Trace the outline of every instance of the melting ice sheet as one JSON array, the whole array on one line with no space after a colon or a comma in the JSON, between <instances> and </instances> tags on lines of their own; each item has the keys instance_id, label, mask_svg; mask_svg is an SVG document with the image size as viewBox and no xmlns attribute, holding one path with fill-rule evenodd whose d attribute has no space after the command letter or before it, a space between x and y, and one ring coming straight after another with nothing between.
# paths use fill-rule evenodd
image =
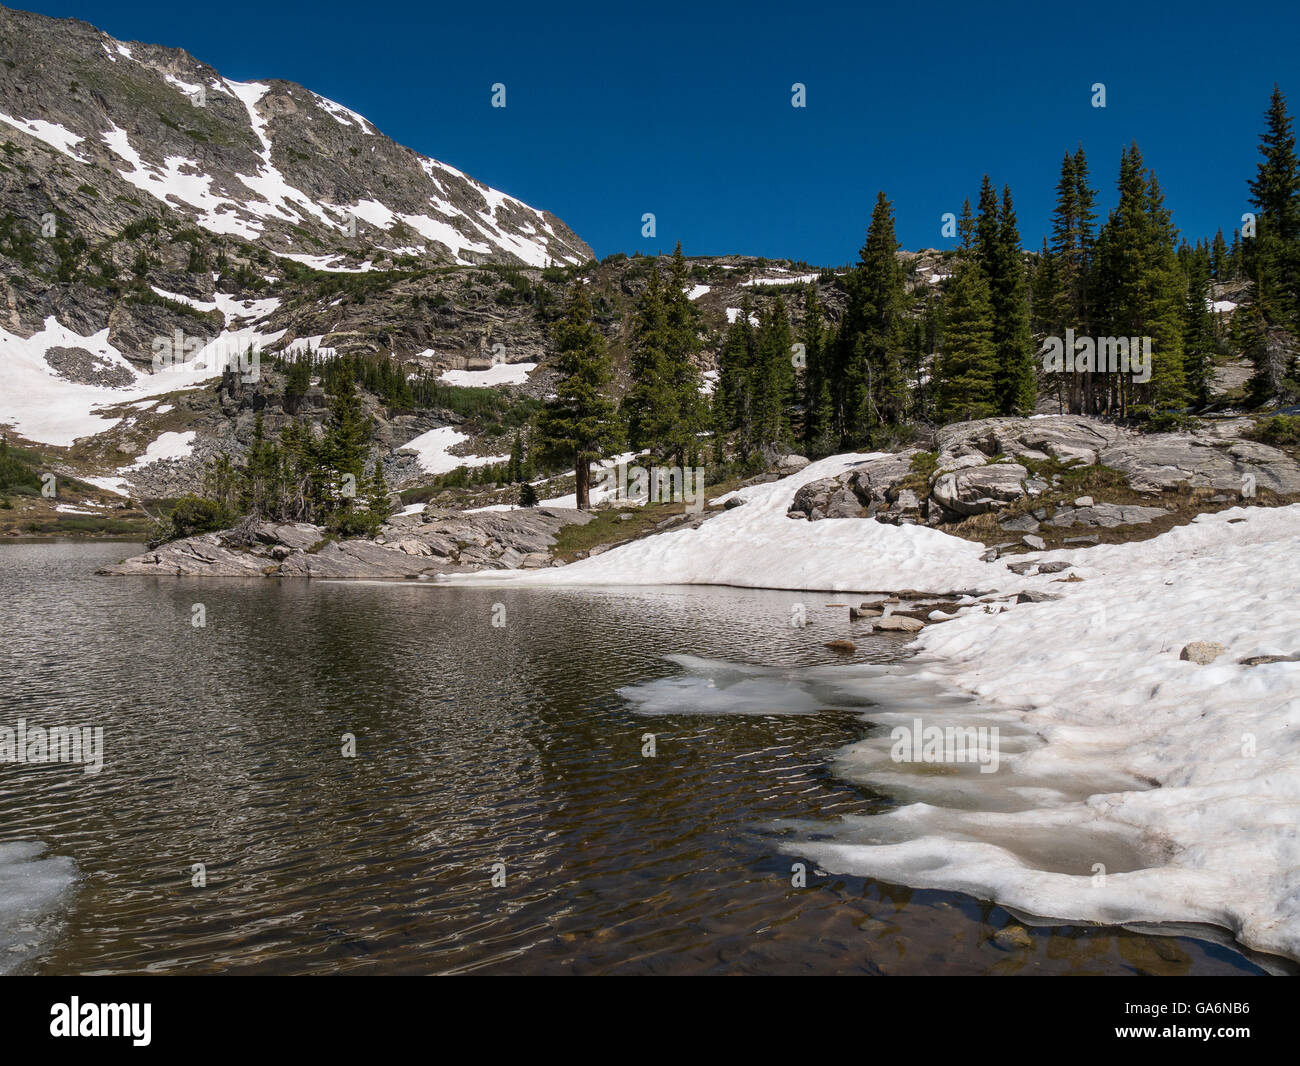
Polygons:
<instances>
[{"instance_id":1,"label":"melting ice sheet","mask_svg":"<svg viewBox=\"0 0 1300 1066\"><path fill-rule=\"evenodd\" d=\"M1071 725L1067 707L992 706L954 692L942 677L944 664L924 658L893 665L838 665L798 669L756 667L673 655L682 674L627 687L619 691L641 713L772 714L855 708L869 724L864 738L835 753L832 770L843 778L878 791L898 804L883 813L824 822L783 823L793 833L784 848L829 870L919 887L963 892L1041 918L1149 927L1172 933L1212 925L1256 950L1300 959L1300 892L1295 883L1300 843L1300 775L1260 759L1249 771L1265 775L1248 789L1232 774L1194 786L1167 761L1164 774L1142 738L1151 723L1089 720ZM1206 762L1239 754L1225 739L1228 750L1199 752ZM1296 715L1280 708L1286 726L1295 729ZM1162 726L1157 751L1171 740Z\"/></svg>"},{"instance_id":2,"label":"melting ice sheet","mask_svg":"<svg viewBox=\"0 0 1300 1066\"><path fill-rule=\"evenodd\" d=\"M34 954L44 936L47 921L55 912L61 899L79 875L76 866L70 857L43 857L47 846L37 842L0 843L0 974L8 973Z\"/></svg>"}]
</instances>

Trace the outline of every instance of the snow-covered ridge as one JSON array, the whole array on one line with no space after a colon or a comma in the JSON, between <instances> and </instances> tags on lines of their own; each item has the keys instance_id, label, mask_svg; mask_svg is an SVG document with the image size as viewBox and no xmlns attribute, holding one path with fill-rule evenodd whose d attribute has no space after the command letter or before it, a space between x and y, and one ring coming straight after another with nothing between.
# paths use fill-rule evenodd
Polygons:
<instances>
[{"instance_id":1,"label":"snow-covered ridge","mask_svg":"<svg viewBox=\"0 0 1300 1066\"><path fill-rule=\"evenodd\" d=\"M378 247L394 255L422 255L467 266L489 260L539 266L583 263L591 250L558 220L447 165L394 144L370 120L338 102L292 83L269 80L243 82L229 79L182 51L145 44L129 46L97 31L88 43L53 20L19 13L14 17L27 37L34 70L49 69L57 84L37 85L32 93L0 96L0 129L18 131L90 169L108 168L137 189L183 213L208 231L257 241L278 254L318 258L327 266L348 269L338 256ZM105 88L91 100L60 77L69 55L95 71ZM345 199L329 190L364 190ZM142 97L153 106L136 107Z\"/></svg>"}]
</instances>

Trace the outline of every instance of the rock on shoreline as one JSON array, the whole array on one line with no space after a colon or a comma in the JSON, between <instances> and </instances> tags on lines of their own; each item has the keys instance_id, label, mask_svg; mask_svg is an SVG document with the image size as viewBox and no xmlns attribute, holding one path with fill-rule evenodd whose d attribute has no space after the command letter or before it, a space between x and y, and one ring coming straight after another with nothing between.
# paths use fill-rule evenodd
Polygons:
<instances>
[{"instance_id":1,"label":"rock on shoreline","mask_svg":"<svg viewBox=\"0 0 1300 1066\"><path fill-rule=\"evenodd\" d=\"M566 508L542 507L500 512L458 513L426 509L424 513L391 518L376 539L333 540L325 528L304 523L245 522L234 528L173 541L97 572L112 576L141 575L223 577L409 578L486 570L509 570L557 565L550 555L558 533L565 525L589 523L591 513Z\"/></svg>"}]
</instances>

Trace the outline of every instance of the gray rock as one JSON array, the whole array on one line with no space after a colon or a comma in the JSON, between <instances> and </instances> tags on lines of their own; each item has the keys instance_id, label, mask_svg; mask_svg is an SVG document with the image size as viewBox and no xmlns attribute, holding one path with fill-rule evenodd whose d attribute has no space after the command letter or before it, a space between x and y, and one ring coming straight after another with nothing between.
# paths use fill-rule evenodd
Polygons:
<instances>
[{"instance_id":1,"label":"gray rock","mask_svg":"<svg viewBox=\"0 0 1300 1066\"><path fill-rule=\"evenodd\" d=\"M1210 664L1227 650L1225 646L1218 642L1196 641L1185 646L1180 653L1180 659L1202 665Z\"/></svg>"},{"instance_id":2,"label":"gray rock","mask_svg":"<svg viewBox=\"0 0 1300 1066\"><path fill-rule=\"evenodd\" d=\"M1091 508L1095 502L1091 496L1082 496L1075 499L1074 504L1075 507L1084 508Z\"/></svg>"},{"instance_id":3,"label":"gray rock","mask_svg":"<svg viewBox=\"0 0 1300 1066\"><path fill-rule=\"evenodd\" d=\"M982 466L965 468L955 472L942 474L936 479L932 487L932 495L946 509L961 515L975 515L982 514L1018 499L1025 495L1023 481L1027 473L1025 467L1012 463L995 463Z\"/></svg>"},{"instance_id":4,"label":"gray rock","mask_svg":"<svg viewBox=\"0 0 1300 1066\"><path fill-rule=\"evenodd\" d=\"M1159 518L1167 516L1169 512L1166 508L1102 503L1090 506L1060 508L1047 524L1054 527L1082 526L1096 528L1112 528L1124 525L1146 524Z\"/></svg>"},{"instance_id":5,"label":"gray rock","mask_svg":"<svg viewBox=\"0 0 1300 1066\"><path fill-rule=\"evenodd\" d=\"M1037 550L1042 550L1046 548L1046 543L1042 538L1032 535L1027 535L1022 538L1022 543L1029 548Z\"/></svg>"},{"instance_id":6,"label":"gray rock","mask_svg":"<svg viewBox=\"0 0 1300 1066\"><path fill-rule=\"evenodd\" d=\"M1300 467L1284 453L1275 448L1249 441L1224 442L1213 437L1182 434L1161 434L1139 437L1116 445L1101 453L1101 463L1124 473L1132 487L1139 491L1153 491L1176 488L1182 482L1194 488L1211 488L1239 494L1247 475L1254 476L1257 488L1266 488L1282 495L1300 494Z\"/></svg>"},{"instance_id":7,"label":"gray rock","mask_svg":"<svg viewBox=\"0 0 1300 1066\"><path fill-rule=\"evenodd\" d=\"M785 474L790 474L801 470L810 464L810 460L806 457L795 453L791 453L783 456L777 461L777 468L780 473Z\"/></svg>"},{"instance_id":8,"label":"gray rock","mask_svg":"<svg viewBox=\"0 0 1300 1066\"><path fill-rule=\"evenodd\" d=\"M1039 522L1030 515L1022 515L1015 518L1000 520L998 524L1000 528L1009 532L1033 533L1039 529Z\"/></svg>"},{"instance_id":9,"label":"gray rock","mask_svg":"<svg viewBox=\"0 0 1300 1066\"><path fill-rule=\"evenodd\" d=\"M874 630L881 631L916 632L924 628L924 623L918 619L903 615L889 615L874 620L872 624Z\"/></svg>"},{"instance_id":10,"label":"gray rock","mask_svg":"<svg viewBox=\"0 0 1300 1066\"><path fill-rule=\"evenodd\" d=\"M1038 570L1039 573L1048 574L1062 572L1071 568L1073 564L1062 561L1052 561L1039 563Z\"/></svg>"},{"instance_id":11,"label":"gray rock","mask_svg":"<svg viewBox=\"0 0 1300 1066\"><path fill-rule=\"evenodd\" d=\"M1017 596L1016 603L1033 603L1048 602L1062 599L1061 595L1029 590L1020 592Z\"/></svg>"}]
</instances>

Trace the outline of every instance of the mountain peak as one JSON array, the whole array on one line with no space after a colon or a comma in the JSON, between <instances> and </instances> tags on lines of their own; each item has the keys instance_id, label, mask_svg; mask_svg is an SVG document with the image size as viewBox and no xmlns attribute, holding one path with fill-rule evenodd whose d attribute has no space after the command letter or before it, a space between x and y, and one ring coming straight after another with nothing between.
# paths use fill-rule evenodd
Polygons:
<instances>
[{"instance_id":1,"label":"mountain peak","mask_svg":"<svg viewBox=\"0 0 1300 1066\"><path fill-rule=\"evenodd\" d=\"M395 143L362 115L297 83L275 78L240 83L178 48L120 41L85 23L0 8L0 34L12 45L0 69L0 133L35 139L78 165L73 171L84 182L92 180L78 168L93 168L110 196L137 199L140 192L212 233L237 236L285 257L328 270L376 258L376 252L455 264L502 263L535 266L577 264L592 259L591 249L556 217L491 188L455 168Z\"/></svg>"}]
</instances>

